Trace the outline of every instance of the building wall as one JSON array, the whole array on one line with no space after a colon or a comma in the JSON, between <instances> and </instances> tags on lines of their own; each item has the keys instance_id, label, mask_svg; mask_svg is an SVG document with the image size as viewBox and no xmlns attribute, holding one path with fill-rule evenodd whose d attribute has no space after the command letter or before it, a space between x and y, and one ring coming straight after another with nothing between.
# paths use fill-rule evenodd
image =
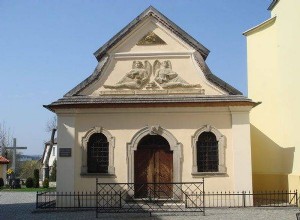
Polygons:
<instances>
[{"instance_id":1,"label":"building wall","mask_svg":"<svg viewBox=\"0 0 300 220\"><path fill-rule=\"evenodd\" d=\"M49 167L52 167L53 166L53 162L56 160L57 156L57 144L54 144L50 154L49 161ZM46 156L49 150L50 146L50 145L47 145L46 148L45 154ZM43 164L45 163L46 157L45 155L43 159Z\"/></svg>"},{"instance_id":2,"label":"building wall","mask_svg":"<svg viewBox=\"0 0 300 220\"><path fill-rule=\"evenodd\" d=\"M297 91L298 87L297 83L300 79L300 64L299 60L300 54L300 47L298 40L300 37L300 2L296 0L285 1L281 0L271 12L272 18L271 20L245 33L247 37L248 75L248 94L251 99L263 102L252 110L250 115L253 166L253 184L255 190L300 189L299 174L300 176L300 161L296 159L300 157L300 142L297 136L297 126L300 122L300 118L298 114L300 111L300 103Z\"/></svg>"},{"instance_id":3,"label":"building wall","mask_svg":"<svg viewBox=\"0 0 300 220\"><path fill-rule=\"evenodd\" d=\"M7 164L0 164L0 178L3 178L4 184L6 184L6 179L7 181L6 174L7 168Z\"/></svg>"},{"instance_id":4,"label":"building wall","mask_svg":"<svg viewBox=\"0 0 300 220\"><path fill-rule=\"evenodd\" d=\"M207 191L226 190L252 190L251 169L251 160L249 126L249 107L240 107L230 108L226 107L202 108L161 108L117 109L101 109L77 110L72 113L62 110L58 115L58 148L64 147L68 147L72 148L72 157L58 157L57 191L91 191L95 190L95 176L81 176L82 154L82 139L91 128L96 127L101 127L110 132L115 139L114 159L115 173L115 177L100 177L99 181L104 182L128 182L128 172L127 145L138 131L148 125L150 126L159 125L171 133L182 145L182 159L180 175L182 181L190 181L194 182L203 180L192 176L192 137L199 128L207 124L213 126L226 137L225 160L227 171L225 175L207 175L205 181L205 188Z\"/></svg>"},{"instance_id":5,"label":"building wall","mask_svg":"<svg viewBox=\"0 0 300 220\"><path fill-rule=\"evenodd\" d=\"M3 178L4 174L3 176L4 165L5 166L4 164L0 164L0 178Z\"/></svg>"}]
</instances>

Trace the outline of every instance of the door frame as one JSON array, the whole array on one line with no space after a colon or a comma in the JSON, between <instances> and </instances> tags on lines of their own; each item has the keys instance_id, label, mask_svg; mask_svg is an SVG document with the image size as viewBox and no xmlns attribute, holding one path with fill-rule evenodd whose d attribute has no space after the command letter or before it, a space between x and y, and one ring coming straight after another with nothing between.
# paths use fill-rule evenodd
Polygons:
<instances>
[{"instance_id":1,"label":"door frame","mask_svg":"<svg viewBox=\"0 0 300 220\"><path fill-rule=\"evenodd\" d=\"M132 142L127 143L127 152L128 174L128 183L134 183L134 153L137 149L139 143L142 138L147 135L159 135L165 138L169 143L170 147L170 151L173 151L173 178L172 176L173 182L175 182L180 183L182 178L181 178L182 156L182 144L179 142L177 140L169 131L163 128L158 125L154 126L147 126L139 130L133 137L131 141Z\"/></svg>"}]
</instances>

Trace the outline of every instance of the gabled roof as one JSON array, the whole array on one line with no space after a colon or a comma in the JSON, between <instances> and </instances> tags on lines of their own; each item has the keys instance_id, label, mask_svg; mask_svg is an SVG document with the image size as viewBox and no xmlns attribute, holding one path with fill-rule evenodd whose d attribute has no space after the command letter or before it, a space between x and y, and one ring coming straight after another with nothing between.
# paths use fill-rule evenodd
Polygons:
<instances>
[{"instance_id":1,"label":"gabled roof","mask_svg":"<svg viewBox=\"0 0 300 220\"><path fill-rule=\"evenodd\" d=\"M136 26L147 17L151 16L157 20L167 28L180 37L187 43L202 55L203 58L206 59L210 51L200 43L169 19L156 9L152 6L150 6L133 20L119 32L106 43L95 52L94 54L98 61L100 61L107 51L115 45L125 36Z\"/></svg>"},{"instance_id":2,"label":"gabled roof","mask_svg":"<svg viewBox=\"0 0 300 220\"><path fill-rule=\"evenodd\" d=\"M0 164L8 164L10 161L4 157L2 156L0 156Z\"/></svg>"},{"instance_id":3,"label":"gabled roof","mask_svg":"<svg viewBox=\"0 0 300 220\"><path fill-rule=\"evenodd\" d=\"M243 96L242 93L213 74L205 62L205 60L209 53L209 50L184 31L152 6L150 6L105 44L97 50L94 54L99 62L93 73L82 82L65 94L63 98L56 101L48 105L44 105L44 107L52 111L56 108L63 107L87 106L91 105L101 107L112 105L122 105L126 104L131 105L141 104L170 103L180 103L225 102L245 102L252 105L252 101ZM145 97L138 96L128 97L130 96L122 97L113 96L99 97L86 97L79 94L81 91L100 78L104 71L104 69L109 62L110 58L107 52L119 42L141 22L151 16L193 48L201 55L203 59L198 59L197 56L194 57L198 65L203 72L207 80L228 93L229 94L222 97L214 97L194 95L177 96L177 97L162 96L158 98L158 96L148 95Z\"/></svg>"},{"instance_id":4,"label":"gabled roof","mask_svg":"<svg viewBox=\"0 0 300 220\"><path fill-rule=\"evenodd\" d=\"M127 34L138 24L147 17L152 16L164 25L169 29L180 37L191 46L201 54L204 60L205 60L208 55L210 51L179 27L173 22L161 13L156 9L154 7L150 6L143 12L132 21L118 33L94 53L99 63L93 74L88 77L82 82L78 85L65 94L64 97L76 95L90 84L98 79L101 75L102 71L107 63L108 59L107 51L120 41ZM198 65L203 71L207 79L213 83L217 85L227 92L232 95L241 95L242 93L213 74L209 69L207 65L204 62Z\"/></svg>"}]
</instances>

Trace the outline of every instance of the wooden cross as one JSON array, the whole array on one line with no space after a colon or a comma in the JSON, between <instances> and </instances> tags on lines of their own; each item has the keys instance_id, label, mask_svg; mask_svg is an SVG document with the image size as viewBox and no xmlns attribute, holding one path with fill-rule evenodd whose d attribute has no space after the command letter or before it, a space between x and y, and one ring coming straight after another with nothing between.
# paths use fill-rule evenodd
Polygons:
<instances>
[{"instance_id":1,"label":"wooden cross","mask_svg":"<svg viewBox=\"0 0 300 220\"><path fill-rule=\"evenodd\" d=\"M13 151L13 157L12 164L12 168L14 171L15 173L16 171L16 150L19 149L17 150L22 149L27 149L27 147L17 147L16 140L16 138L13 138L13 147L6 147L6 149L12 149Z\"/></svg>"}]
</instances>

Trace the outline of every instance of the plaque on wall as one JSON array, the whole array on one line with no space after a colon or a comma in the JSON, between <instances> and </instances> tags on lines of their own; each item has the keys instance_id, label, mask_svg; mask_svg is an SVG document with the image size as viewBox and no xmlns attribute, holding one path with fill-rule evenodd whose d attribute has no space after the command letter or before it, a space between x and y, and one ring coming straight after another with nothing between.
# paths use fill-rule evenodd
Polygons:
<instances>
[{"instance_id":1,"label":"plaque on wall","mask_svg":"<svg viewBox=\"0 0 300 220\"><path fill-rule=\"evenodd\" d=\"M59 148L59 156L62 157L71 157L71 148Z\"/></svg>"}]
</instances>

